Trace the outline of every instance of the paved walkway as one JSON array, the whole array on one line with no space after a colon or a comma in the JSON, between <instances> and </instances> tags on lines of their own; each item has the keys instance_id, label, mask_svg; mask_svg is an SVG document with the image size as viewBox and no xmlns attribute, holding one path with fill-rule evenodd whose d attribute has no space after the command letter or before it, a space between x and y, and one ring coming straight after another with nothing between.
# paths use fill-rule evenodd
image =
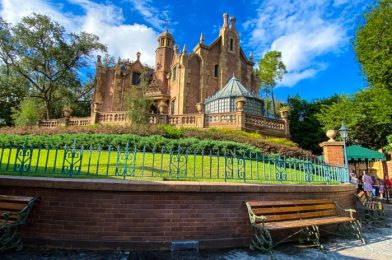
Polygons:
<instances>
[{"instance_id":1,"label":"paved walkway","mask_svg":"<svg viewBox=\"0 0 392 260\"><path fill-rule=\"evenodd\" d=\"M373 227L364 229L364 235L368 243L364 245L357 240L353 239L346 239L334 237L330 237L323 243L327 250L326 252L322 252L314 248L300 248L291 243L281 245L274 249L274 256L278 259L288 259L292 260L315 259L319 260L324 259L370 259L381 260L392 259L392 218L390 218L390 227L377 228ZM0 257L2 259L11 260L60 259L79 259L83 260L98 259L117 259L121 260L130 259L146 260L153 259L189 259L193 260L206 259L266 259L270 259L270 257L247 249L219 250L213 250L203 251L199 253L189 252L179 252L175 253L165 252L137 252L115 251L84 251L50 250L26 250L19 252L9 252ZM392 209L392 205L386 206Z\"/></svg>"}]
</instances>

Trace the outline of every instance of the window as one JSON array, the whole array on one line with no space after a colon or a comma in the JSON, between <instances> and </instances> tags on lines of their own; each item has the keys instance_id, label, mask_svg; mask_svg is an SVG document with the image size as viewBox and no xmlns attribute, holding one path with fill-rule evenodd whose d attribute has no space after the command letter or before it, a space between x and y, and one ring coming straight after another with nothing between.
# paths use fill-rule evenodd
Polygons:
<instances>
[{"instance_id":1,"label":"window","mask_svg":"<svg viewBox=\"0 0 392 260\"><path fill-rule=\"evenodd\" d=\"M234 46L234 42L232 38L230 40L230 51L233 51Z\"/></svg>"},{"instance_id":2,"label":"window","mask_svg":"<svg viewBox=\"0 0 392 260\"><path fill-rule=\"evenodd\" d=\"M170 114L173 115L174 114L175 106L175 100L172 100L170 106Z\"/></svg>"},{"instance_id":3,"label":"window","mask_svg":"<svg viewBox=\"0 0 392 260\"><path fill-rule=\"evenodd\" d=\"M135 72L133 72L132 75L132 85L139 85L141 80L141 73Z\"/></svg>"},{"instance_id":4,"label":"window","mask_svg":"<svg viewBox=\"0 0 392 260\"><path fill-rule=\"evenodd\" d=\"M161 45L163 48L164 44L164 39L161 39Z\"/></svg>"},{"instance_id":5,"label":"window","mask_svg":"<svg viewBox=\"0 0 392 260\"><path fill-rule=\"evenodd\" d=\"M175 81L176 79L176 67L174 67L172 71L172 81Z\"/></svg>"},{"instance_id":6,"label":"window","mask_svg":"<svg viewBox=\"0 0 392 260\"><path fill-rule=\"evenodd\" d=\"M219 66L217 63L214 67L214 77L218 77L219 73Z\"/></svg>"}]
</instances>

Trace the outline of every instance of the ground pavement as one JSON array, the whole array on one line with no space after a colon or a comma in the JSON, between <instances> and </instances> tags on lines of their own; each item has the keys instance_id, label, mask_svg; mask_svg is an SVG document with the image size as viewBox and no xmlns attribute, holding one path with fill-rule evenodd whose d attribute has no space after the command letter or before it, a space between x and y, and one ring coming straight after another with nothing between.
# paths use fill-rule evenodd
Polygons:
<instances>
[{"instance_id":1,"label":"ground pavement","mask_svg":"<svg viewBox=\"0 0 392 260\"><path fill-rule=\"evenodd\" d=\"M392 259L392 204L386 205L385 212L390 216L389 221L389 227L368 227L364 229L364 235L368 243L364 246L360 241L353 239L347 239L334 237L330 237L322 242L325 247L327 251L323 252L313 248L299 248L293 243L289 243L278 246L274 250L274 257L277 259L296 259L300 260L307 259L372 259L381 260ZM200 253L192 252L177 252L173 253L167 252L143 251L145 252L119 251L91 251L47 250L43 249L37 250L29 249L25 249L19 252L9 252L0 256L1 259L11 260L60 259L79 259L83 260L102 259L117 259L121 260L132 259L142 260L159 259L188 259L192 260L207 259L270 259L270 256L265 255L246 249L216 250L201 251Z\"/></svg>"}]
</instances>

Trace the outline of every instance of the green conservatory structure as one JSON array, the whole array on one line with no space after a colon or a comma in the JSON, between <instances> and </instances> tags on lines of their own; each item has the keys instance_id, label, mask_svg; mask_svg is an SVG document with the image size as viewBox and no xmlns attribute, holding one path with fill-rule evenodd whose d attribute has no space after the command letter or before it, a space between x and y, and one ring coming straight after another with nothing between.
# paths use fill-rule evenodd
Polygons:
<instances>
[{"instance_id":1,"label":"green conservatory structure","mask_svg":"<svg viewBox=\"0 0 392 260\"><path fill-rule=\"evenodd\" d=\"M237 111L236 100L243 99L244 101L244 106L243 110L246 114L259 115L261 116L264 115L264 102L255 94L251 92L243 86L239 80L233 76L223 88L213 95L209 97L205 100L205 114L212 114L233 112Z\"/></svg>"}]
</instances>

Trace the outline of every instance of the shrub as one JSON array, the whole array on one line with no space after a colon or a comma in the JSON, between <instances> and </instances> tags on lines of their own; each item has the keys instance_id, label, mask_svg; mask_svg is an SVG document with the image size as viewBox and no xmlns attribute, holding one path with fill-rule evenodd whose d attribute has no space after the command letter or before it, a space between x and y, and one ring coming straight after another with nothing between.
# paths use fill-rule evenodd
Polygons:
<instances>
[{"instance_id":1,"label":"shrub","mask_svg":"<svg viewBox=\"0 0 392 260\"><path fill-rule=\"evenodd\" d=\"M40 102L36 99L32 98L25 98L20 104L20 108L19 110L15 109L12 109L12 117L14 120L16 126L31 126L36 125L38 121L42 118L43 114L43 107Z\"/></svg>"},{"instance_id":2,"label":"shrub","mask_svg":"<svg viewBox=\"0 0 392 260\"><path fill-rule=\"evenodd\" d=\"M190 142L193 140L206 141L228 141L257 148L261 153L268 154L278 154L289 157L306 157L314 158L311 152L298 148L295 143L285 138L267 137L257 133L250 133L242 131L229 130L225 129L212 129L182 128L178 129L171 126L159 126L149 125L137 127L133 126L105 125L91 125L89 126L77 126L50 128L26 127L18 127L14 128L8 127L0 128L0 134L12 134L21 135L24 141L23 135L60 135L64 138L69 135L73 135L70 139L70 145L75 138L75 134L86 134L88 135L101 134L101 143L107 143L106 138L115 138L111 135L122 135L128 136L135 135L140 137L153 136L161 136L159 137L153 137L156 143L163 142L168 142L172 140L185 139L189 140L180 142ZM84 144L90 145L91 139ZM100 143L99 139L94 143ZM103 137L106 135L110 135L109 137ZM159 139L163 137L166 139Z\"/></svg>"}]
</instances>

